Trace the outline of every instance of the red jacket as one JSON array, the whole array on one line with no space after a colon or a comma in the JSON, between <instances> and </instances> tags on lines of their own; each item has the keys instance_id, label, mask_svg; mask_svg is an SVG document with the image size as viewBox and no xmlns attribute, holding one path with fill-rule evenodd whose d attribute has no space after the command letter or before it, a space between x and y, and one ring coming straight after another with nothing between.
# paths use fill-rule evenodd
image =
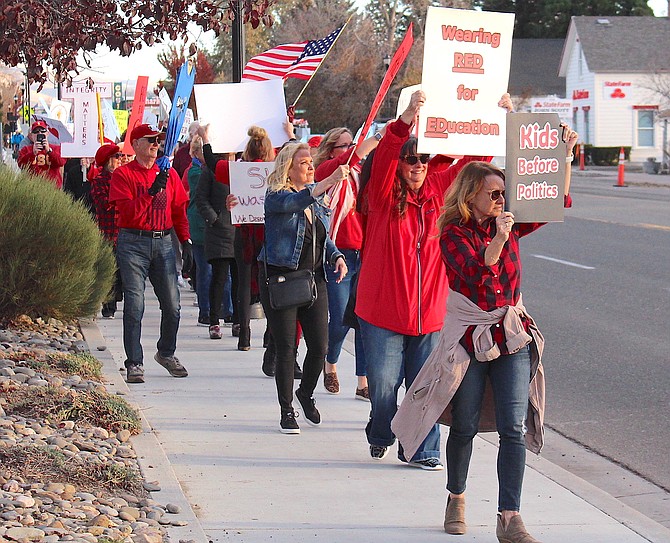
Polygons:
<instances>
[{"instance_id":1,"label":"red jacket","mask_svg":"<svg viewBox=\"0 0 670 543\"><path fill-rule=\"evenodd\" d=\"M404 143L409 137L409 126L398 120L389 125L375 153L370 180L366 188L368 211L355 313L371 324L401 334L414 336L440 331L445 314L448 284L439 244L439 237L436 225L446 191L464 164L473 160L488 160L484 157L466 157L447 169L428 175L418 193L408 192L406 214L402 220L396 212L397 201L392 191L400 152Z\"/></svg>"},{"instance_id":2,"label":"red jacket","mask_svg":"<svg viewBox=\"0 0 670 543\"><path fill-rule=\"evenodd\" d=\"M66 160L61 157L60 149L60 145L51 145L49 153L41 151L35 155L33 145L25 145L19 152L17 160L18 164L21 168L26 169L35 175L41 175L51 180L59 189L62 188L63 180L61 169L65 164Z\"/></svg>"}]
</instances>

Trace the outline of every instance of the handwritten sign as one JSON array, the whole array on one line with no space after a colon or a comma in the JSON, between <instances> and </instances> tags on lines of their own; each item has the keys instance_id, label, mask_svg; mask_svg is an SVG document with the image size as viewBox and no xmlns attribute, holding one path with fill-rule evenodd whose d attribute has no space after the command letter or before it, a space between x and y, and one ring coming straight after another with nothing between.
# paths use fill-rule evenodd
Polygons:
<instances>
[{"instance_id":1,"label":"handwritten sign","mask_svg":"<svg viewBox=\"0 0 670 543\"><path fill-rule=\"evenodd\" d=\"M564 217L564 188L566 161L566 146L562 139L562 128L557 114L514 113L507 116L506 191L506 208L515 215L515 222L562 222Z\"/></svg>"},{"instance_id":2,"label":"handwritten sign","mask_svg":"<svg viewBox=\"0 0 670 543\"><path fill-rule=\"evenodd\" d=\"M514 14L429 7L426 24L422 84L427 100L420 113L418 150L422 153L449 154L478 154L503 155L505 151L505 110L497 106L499 99L507 90L509 76Z\"/></svg>"},{"instance_id":3,"label":"handwritten sign","mask_svg":"<svg viewBox=\"0 0 670 543\"><path fill-rule=\"evenodd\" d=\"M232 224L250 224L255 223L264 224L264 203L267 186L267 178L274 169L274 162L230 162L230 193L235 195L240 203L231 210Z\"/></svg>"}]
</instances>

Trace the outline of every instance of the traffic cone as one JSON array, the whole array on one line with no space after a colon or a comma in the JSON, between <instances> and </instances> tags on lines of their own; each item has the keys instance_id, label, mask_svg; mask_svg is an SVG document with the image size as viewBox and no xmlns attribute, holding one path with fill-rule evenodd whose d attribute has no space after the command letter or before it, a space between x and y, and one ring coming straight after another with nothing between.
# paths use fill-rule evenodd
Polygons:
<instances>
[{"instance_id":1,"label":"traffic cone","mask_svg":"<svg viewBox=\"0 0 670 543\"><path fill-rule=\"evenodd\" d=\"M614 187L628 187L624 182L624 175L625 165L624 167L625 159L625 154L624 147L621 147L619 155L618 172L618 178L617 183Z\"/></svg>"},{"instance_id":2,"label":"traffic cone","mask_svg":"<svg viewBox=\"0 0 670 543\"><path fill-rule=\"evenodd\" d=\"M585 168L585 160L584 145L580 143L581 144L577 144L578 151L579 155L579 170L584 172Z\"/></svg>"}]
</instances>

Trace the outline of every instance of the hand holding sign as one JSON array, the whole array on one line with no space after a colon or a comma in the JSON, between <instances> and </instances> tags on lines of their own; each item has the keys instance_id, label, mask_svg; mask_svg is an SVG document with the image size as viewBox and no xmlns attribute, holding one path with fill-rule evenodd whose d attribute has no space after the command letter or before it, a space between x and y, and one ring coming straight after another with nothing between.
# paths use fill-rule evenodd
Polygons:
<instances>
[{"instance_id":1,"label":"hand holding sign","mask_svg":"<svg viewBox=\"0 0 670 543\"><path fill-rule=\"evenodd\" d=\"M514 224L514 217L513 213L509 212L502 212L496 219L496 228L497 230L496 237L500 237L503 242L506 242L509 238L510 233Z\"/></svg>"},{"instance_id":2,"label":"hand holding sign","mask_svg":"<svg viewBox=\"0 0 670 543\"><path fill-rule=\"evenodd\" d=\"M231 194L229 194L226 198L226 208L229 212L230 211L236 206L240 203L238 199L235 195Z\"/></svg>"},{"instance_id":3,"label":"hand holding sign","mask_svg":"<svg viewBox=\"0 0 670 543\"><path fill-rule=\"evenodd\" d=\"M318 182L312 192L313 197L317 197L325 193L330 188L343 180L347 179L350 170L349 165L345 164L346 165L341 165L329 176Z\"/></svg>"},{"instance_id":4,"label":"hand holding sign","mask_svg":"<svg viewBox=\"0 0 670 543\"><path fill-rule=\"evenodd\" d=\"M426 97L425 93L421 90L416 90L412 95L408 106L401 116L401 120L406 124L410 125L414 124L418 117L420 109L425 103Z\"/></svg>"},{"instance_id":5,"label":"hand holding sign","mask_svg":"<svg viewBox=\"0 0 670 543\"><path fill-rule=\"evenodd\" d=\"M504 93L498 103L498 106L503 108L507 110L508 113L513 113L514 111L514 107L509 93Z\"/></svg>"}]
</instances>

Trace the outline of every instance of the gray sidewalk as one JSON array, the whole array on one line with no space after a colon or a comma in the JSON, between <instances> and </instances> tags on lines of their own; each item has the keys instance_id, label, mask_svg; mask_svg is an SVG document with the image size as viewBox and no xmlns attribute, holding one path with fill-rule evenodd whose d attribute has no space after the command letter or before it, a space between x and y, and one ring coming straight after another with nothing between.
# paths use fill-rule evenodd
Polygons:
<instances>
[{"instance_id":1,"label":"gray sidewalk","mask_svg":"<svg viewBox=\"0 0 670 543\"><path fill-rule=\"evenodd\" d=\"M227 326L222 341L208 340L207 328L197 326L193 292L182 289L182 315L177 354L189 371L188 379L173 379L153 359L159 319L158 305L148 285L144 330L146 384L127 386L123 381L122 310L115 320L98 319L83 327L90 349L102 359L112 388L138 406L145 417L146 432L132 440L147 480L159 480L162 490L154 497L162 503L182 503L187 527L169 528L172 541L180 540L284 543L365 541L374 543L439 542L495 542L495 520L497 493L495 440L492 434L476 439L467 497L468 534L450 537L441 530L446 497L445 472L428 472L401 465L395 457L396 447L382 462L371 460L363 430L368 417L369 403L354 400L355 380L353 355L343 352L338 368L342 391L339 396L328 395L320 384L314 394L324 422L318 428L309 427L300 416L301 435L285 435L278 432L279 412L274 381L261 374L263 320L252 321L252 351L239 352ZM670 543L670 531L604 492L542 458L529 454L524 489L522 514L529 531L544 543ZM546 447L552 447L550 434Z\"/></svg>"}]
</instances>

